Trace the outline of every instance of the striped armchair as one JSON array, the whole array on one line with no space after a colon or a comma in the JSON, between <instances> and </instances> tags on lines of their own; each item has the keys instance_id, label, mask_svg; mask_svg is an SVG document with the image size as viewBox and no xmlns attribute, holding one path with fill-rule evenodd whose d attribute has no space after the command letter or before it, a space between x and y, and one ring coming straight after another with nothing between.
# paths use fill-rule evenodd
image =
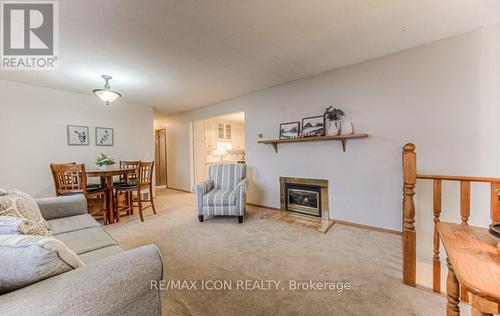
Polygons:
<instances>
[{"instance_id":1,"label":"striped armchair","mask_svg":"<svg viewBox=\"0 0 500 316\"><path fill-rule=\"evenodd\" d=\"M246 178L246 165L242 164L217 164L209 167L209 179L195 185L193 189L196 195L196 207L199 221L203 223L204 215L223 215L238 216L238 221L241 225L246 207L246 194L249 182Z\"/></svg>"}]
</instances>

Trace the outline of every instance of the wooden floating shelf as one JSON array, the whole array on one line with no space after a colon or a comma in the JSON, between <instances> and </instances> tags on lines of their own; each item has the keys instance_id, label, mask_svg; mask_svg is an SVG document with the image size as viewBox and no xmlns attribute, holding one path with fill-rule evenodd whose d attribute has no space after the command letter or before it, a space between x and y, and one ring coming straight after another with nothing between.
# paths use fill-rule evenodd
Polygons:
<instances>
[{"instance_id":1,"label":"wooden floating shelf","mask_svg":"<svg viewBox=\"0 0 500 316\"><path fill-rule=\"evenodd\" d=\"M276 153L278 153L278 144L287 143L307 142L322 141L340 141L344 152L345 153L347 140L352 139L365 138L369 136L368 134L352 134L348 135L328 136L316 136L296 138L290 139L286 139L266 140L258 141L258 143L263 144L271 144L274 148Z\"/></svg>"}]
</instances>

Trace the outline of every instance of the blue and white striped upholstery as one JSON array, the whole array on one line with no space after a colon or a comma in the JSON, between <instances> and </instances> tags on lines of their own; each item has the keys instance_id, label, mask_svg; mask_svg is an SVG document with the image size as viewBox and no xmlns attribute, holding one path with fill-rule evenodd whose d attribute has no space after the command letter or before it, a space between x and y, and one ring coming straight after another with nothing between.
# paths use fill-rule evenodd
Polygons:
<instances>
[{"instance_id":1,"label":"blue and white striped upholstery","mask_svg":"<svg viewBox=\"0 0 500 316\"><path fill-rule=\"evenodd\" d=\"M203 195L203 205L236 205L236 195L231 195L232 190L219 190L215 189Z\"/></svg>"},{"instance_id":2,"label":"blue and white striped upholstery","mask_svg":"<svg viewBox=\"0 0 500 316\"><path fill-rule=\"evenodd\" d=\"M198 215L224 215L243 216L246 208L246 194L249 182L246 178L246 165L242 164L220 164L210 166L209 171L209 179L195 185L194 190L196 194L196 206Z\"/></svg>"},{"instance_id":3,"label":"blue and white striped upholstery","mask_svg":"<svg viewBox=\"0 0 500 316\"><path fill-rule=\"evenodd\" d=\"M209 167L209 178L213 181L215 189L234 189L239 182L246 177L246 165L242 164L217 164Z\"/></svg>"}]
</instances>

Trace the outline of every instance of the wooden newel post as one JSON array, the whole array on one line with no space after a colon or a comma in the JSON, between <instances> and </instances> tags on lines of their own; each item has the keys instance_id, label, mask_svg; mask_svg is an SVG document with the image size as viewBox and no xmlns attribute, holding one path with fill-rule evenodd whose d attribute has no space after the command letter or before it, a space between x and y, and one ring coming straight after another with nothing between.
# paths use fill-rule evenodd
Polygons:
<instances>
[{"instance_id":1,"label":"wooden newel post","mask_svg":"<svg viewBox=\"0 0 500 316\"><path fill-rule=\"evenodd\" d=\"M403 146L403 177L404 181L403 192L403 235L402 239L403 245L403 282L408 285L412 286L416 286L416 243L415 220L415 207L413 197L415 193L414 189L416 184L416 160L415 145L410 143Z\"/></svg>"},{"instance_id":2,"label":"wooden newel post","mask_svg":"<svg viewBox=\"0 0 500 316\"><path fill-rule=\"evenodd\" d=\"M500 190L500 182L494 182L490 184L491 188L491 215L490 215L492 224L493 223L500 223L500 199L498 190Z\"/></svg>"}]
</instances>

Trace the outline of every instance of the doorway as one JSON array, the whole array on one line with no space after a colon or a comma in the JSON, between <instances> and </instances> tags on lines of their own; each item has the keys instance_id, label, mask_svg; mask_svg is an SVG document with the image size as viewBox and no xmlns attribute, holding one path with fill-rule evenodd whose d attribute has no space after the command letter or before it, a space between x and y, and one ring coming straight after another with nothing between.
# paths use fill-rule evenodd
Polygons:
<instances>
[{"instance_id":1,"label":"doorway","mask_svg":"<svg viewBox=\"0 0 500 316\"><path fill-rule=\"evenodd\" d=\"M193 184L199 183L201 181L208 179L208 170L211 165L223 163L245 163L245 119L244 112L239 112L221 116L213 117L192 122L192 155L191 153L192 164L191 177Z\"/></svg>"},{"instance_id":2,"label":"doorway","mask_svg":"<svg viewBox=\"0 0 500 316\"><path fill-rule=\"evenodd\" d=\"M155 171L155 176L156 186L163 186L168 187L167 178L167 154L166 133L166 129L155 130L155 162L156 166Z\"/></svg>"}]
</instances>

